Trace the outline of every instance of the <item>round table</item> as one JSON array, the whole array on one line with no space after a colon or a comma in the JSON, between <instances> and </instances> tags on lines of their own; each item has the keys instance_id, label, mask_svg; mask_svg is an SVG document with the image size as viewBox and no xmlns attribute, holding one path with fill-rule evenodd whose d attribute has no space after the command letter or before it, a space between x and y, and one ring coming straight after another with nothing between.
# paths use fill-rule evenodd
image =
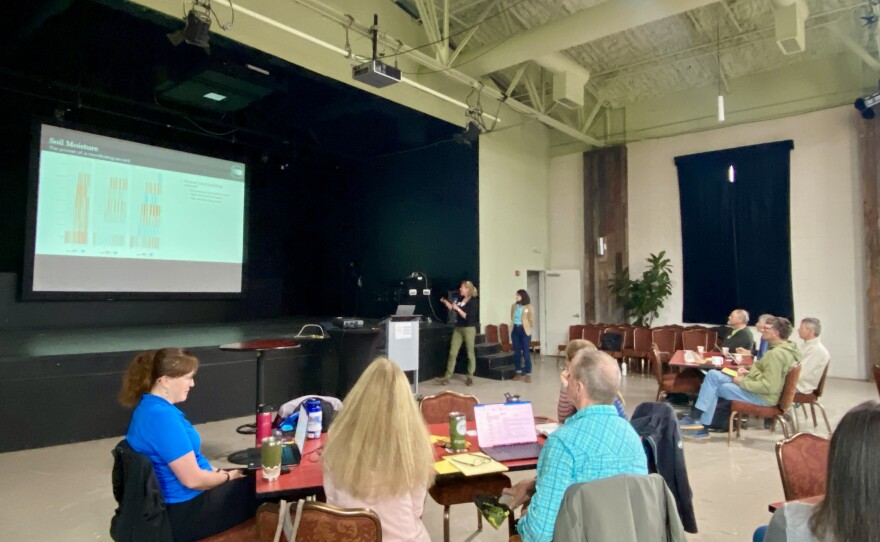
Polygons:
<instances>
[{"instance_id":1,"label":"round table","mask_svg":"<svg viewBox=\"0 0 880 542\"><path fill-rule=\"evenodd\" d=\"M220 345L220 349L226 351L249 352L257 352L256 361L256 402L255 413L258 414L263 402L263 357L267 351L299 348L301 346L298 342L291 339L258 339ZM232 453L228 458L231 463L250 465L259 464L260 456L258 448L254 447ZM255 430L257 424L246 424L240 427L252 426Z\"/></svg>"}]
</instances>

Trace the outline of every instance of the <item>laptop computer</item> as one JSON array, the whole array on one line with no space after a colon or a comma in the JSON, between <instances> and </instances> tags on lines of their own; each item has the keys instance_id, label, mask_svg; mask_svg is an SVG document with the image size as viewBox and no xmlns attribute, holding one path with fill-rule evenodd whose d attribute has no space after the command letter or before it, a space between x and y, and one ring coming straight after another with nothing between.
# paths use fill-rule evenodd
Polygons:
<instances>
[{"instance_id":1,"label":"laptop computer","mask_svg":"<svg viewBox=\"0 0 880 542\"><path fill-rule=\"evenodd\" d=\"M413 316L415 309L415 305L398 305L396 309L395 316Z\"/></svg>"},{"instance_id":2,"label":"laptop computer","mask_svg":"<svg viewBox=\"0 0 880 542\"><path fill-rule=\"evenodd\" d=\"M531 402L527 401L475 405L475 418L478 441L481 451L498 461L506 461L535 458L539 456L542 447L538 442Z\"/></svg>"}]
</instances>

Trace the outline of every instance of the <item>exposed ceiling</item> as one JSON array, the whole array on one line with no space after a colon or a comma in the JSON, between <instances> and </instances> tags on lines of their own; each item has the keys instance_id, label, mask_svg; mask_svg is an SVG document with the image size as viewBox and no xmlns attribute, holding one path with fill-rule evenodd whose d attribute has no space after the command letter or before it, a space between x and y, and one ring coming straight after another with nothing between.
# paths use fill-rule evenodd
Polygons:
<instances>
[{"instance_id":1,"label":"exposed ceiling","mask_svg":"<svg viewBox=\"0 0 880 542\"><path fill-rule=\"evenodd\" d=\"M284 89L245 109L250 122L271 126L284 117L319 144L325 137L344 136L352 127L372 125L410 134L409 109L400 109L375 95L462 126L466 109L479 103L485 113L500 111L500 129L534 118L550 127L554 153L573 152L588 147L716 128L715 97L725 95L728 124L775 118L845 104L875 87L880 69L876 25L865 25L864 17L880 13L865 0L392 0L234 0L240 17L229 32L212 27L212 48L218 44L218 57L231 50L240 58L257 55L279 72L330 85L284 84ZM110 72L137 73L175 63L175 52L154 35L140 47L107 47L120 33L104 21L89 19L84 30L67 18L87 0L34 1L62 14L37 21L11 19L9 36L23 36L21 46L5 55L6 66L47 77L76 77L66 60L58 63L43 42L60 43L70 34L79 42L68 45L71 52L85 48L108 57L110 64L95 63L84 76L109 91L127 82L114 80ZM370 54L368 35L373 13L379 13L380 51L390 63L399 61L406 83L376 90L351 81L350 67ZM181 0L96 1L122 7L167 29L180 24ZM777 33L788 28L803 27L803 49L795 41L793 54L783 54ZM369 148L356 153L365 156L396 146L367 135ZM229 0L212 0L221 20L230 17ZM131 91L142 89L131 75ZM353 55L346 59L348 37ZM783 42L791 52L793 40ZM414 139L429 142L427 134ZM367 94L347 87L360 86ZM566 73L565 87L558 76Z\"/></svg>"},{"instance_id":2,"label":"exposed ceiling","mask_svg":"<svg viewBox=\"0 0 880 542\"><path fill-rule=\"evenodd\" d=\"M561 51L589 72L588 92L600 97L614 107L691 88L717 84L719 52L723 77L734 78L771 71L793 64L842 52L845 48L836 29L850 33L868 52L877 53L872 29L854 24L867 10L865 0L807 0L810 15L806 22L806 52L786 56L776 44L773 5L770 0L729 0L720 1ZM603 0L524 1L499 2L489 15L497 14L507 6L511 6L507 11L482 23L466 47L473 49L499 44L521 32L568 17L578 11L604 3ZM450 0L450 34L464 34L479 18L481 12L492 0ZM510 84L517 67L511 67L494 73L501 84ZM529 99L522 83L516 95ZM442 11L442 0L434 0L436 10Z\"/></svg>"},{"instance_id":3,"label":"exposed ceiling","mask_svg":"<svg viewBox=\"0 0 880 542\"><path fill-rule=\"evenodd\" d=\"M621 0L395 0L396 4L420 20L426 28L426 40L433 36L428 27L435 25L443 33L444 17L448 14L451 49L460 48L450 66L478 77L506 92L514 81L511 97L570 122L584 123L596 103L614 109L702 88L738 98L730 88L731 81L764 78L793 68L813 71L815 63L844 55L857 61L869 80L876 79L880 66L877 47L877 26L864 24L874 14L867 0L730 0L698 2L653 0L644 2ZM576 28L570 37L543 33L544 40L568 46L556 51L556 62L588 78L584 110L576 114L552 105L553 71L544 50L529 38L552 28L562 35ZM800 2L799 15L808 15L804 22L805 51L786 55L777 44L775 9ZM815 95L828 94L828 88L815 88ZM779 115L777 110L768 108L767 116ZM661 17L650 21L655 15L645 11L656 10ZM615 10L630 17L614 17ZM477 24L472 36L467 32ZM754 116L744 120L760 120Z\"/></svg>"}]
</instances>

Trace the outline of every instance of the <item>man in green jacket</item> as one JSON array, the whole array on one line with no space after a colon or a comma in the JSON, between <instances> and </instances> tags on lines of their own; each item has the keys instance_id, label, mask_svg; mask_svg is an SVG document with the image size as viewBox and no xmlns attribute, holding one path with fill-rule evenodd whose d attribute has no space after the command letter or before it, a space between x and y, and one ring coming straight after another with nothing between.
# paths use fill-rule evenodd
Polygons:
<instances>
[{"instance_id":1,"label":"man in green jacket","mask_svg":"<svg viewBox=\"0 0 880 542\"><path fill-rule=\"evenodd\" d=\"M706 439L710 437L706 426L711 424L719 398L741 401L763 406L777 405L789 369L800 361L801 354L797 347L788 340L792 330L792 324L787 318L771 317L765 323L761 336L769 343L768 352L750 368L740 367L735 378L716 370L709 371L701 387L699 395L691 415L683 417L679 422L679 427L683 432L683 436L693 439Z\"/></svg>"}]
</instances>

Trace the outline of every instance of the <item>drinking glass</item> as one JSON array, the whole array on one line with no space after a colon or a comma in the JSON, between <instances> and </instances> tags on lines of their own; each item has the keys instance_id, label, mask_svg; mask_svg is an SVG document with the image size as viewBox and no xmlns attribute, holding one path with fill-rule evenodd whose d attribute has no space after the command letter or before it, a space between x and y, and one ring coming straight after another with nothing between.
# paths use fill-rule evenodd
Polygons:
<instances>
[{"instance_id":1,"label":"drinking glass","mask_svg":"<svg viewBox=\"0 0 880 542\"><path fill-rule=\"evenodd\" d=\"M261 439L261 459L262 475L265 480L272 481L276 479L280 476L282 457L282 440L272 436Z\"/></svg>"}]
</instances>

